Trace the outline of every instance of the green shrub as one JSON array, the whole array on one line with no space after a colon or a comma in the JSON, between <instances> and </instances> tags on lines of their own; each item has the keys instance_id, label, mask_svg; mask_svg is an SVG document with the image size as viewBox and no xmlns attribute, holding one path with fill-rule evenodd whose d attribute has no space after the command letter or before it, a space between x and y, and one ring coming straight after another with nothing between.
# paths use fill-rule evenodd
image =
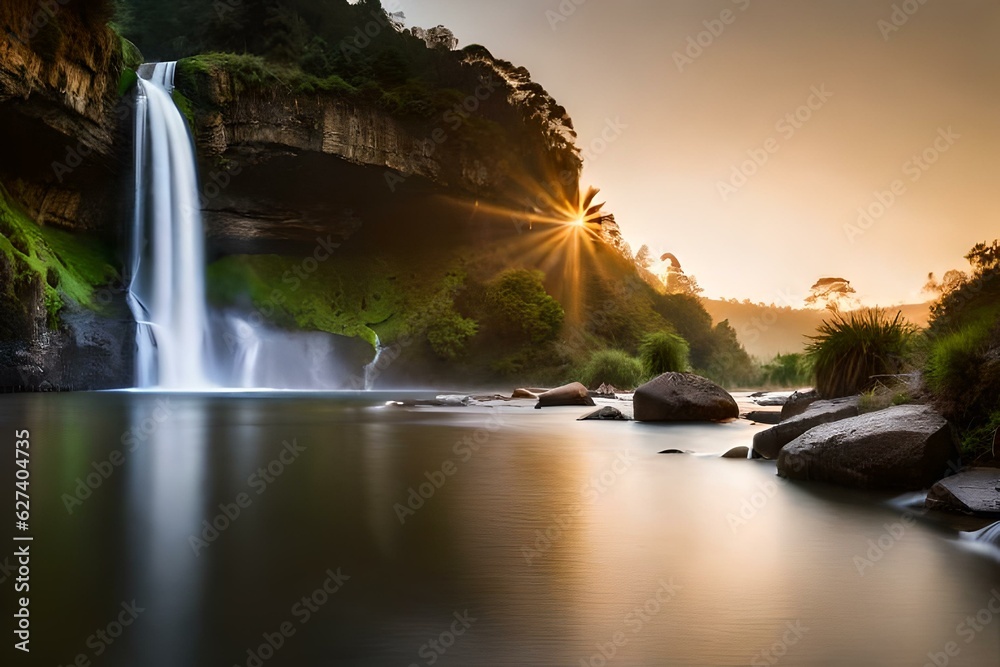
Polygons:
<instances>
[{"instance_id":1,"label":"green shrub","mask_svg":"<svg viewBox=\"0 0 1000 667\"><path fill-rule=\"evenodd\" d=\"M689 370L689 360L690 348L687 342L679 335L669 332L655 332L644 337L639 347L639 355L646 377L653 377L669 372L684 372Z\"/></svg>"},{"instance_id":2,"label":"green shrub","mask_svg":"<svg viewBox=\"0 0 1000 667\"><path fill-rule=\"evenodd\" d=\"M645 377L643 365L639 360L620 350L602 350L592 354L588 361L581 370L580 381L590 388L597 388L602 384L607 383L621 389L631 389L640 385Z\"/></svg>"},{"instance_id":3,"label":"green shrub","mask_svg":"<svg viewBox=\"0 0 1000 667\"><path fill-rule=\"evenodd\" d=\"M501 333L536 344L554 339L561 329L565 315L562 306L546 292L543 282L544 276L543 272L520 269L510 269L502 272L486 285L486 298L494 325Z\"/></svg>"},{"instance_id":4,"label":"green shrub","mask_svg":"<svg viewBox=\"0 0 1000 667\"><path fill-rule=\"evenodd\" d=\"M984 353L988 345L992 323L987 320L979 320L953 333L941 336L931 341L925 369L925 378L928 385L935 393L958 392L976 375Z\"/></svg>"},{"instance_id":5,"label":"green shrub","mask_svg":"<svg viewBox=\"0 0 1000 667\"><path fill-rule=\"evenodd\" d=\"M807 350L807 354L814 366L817 391L825 398L850 396L874 387L872 376L898 374L907 368L916 330L899 312L891 319L885 310L876 308L844 313L835 312L831 319L822 323Z\"/></svg>"},{"instance_id":6,"label":"green shrub","mask_svg":"<svg viewBox=\"0 0 1000 667\"><path fill-rule=\"evenodd\" d=\"M973 460L986 456L991 452L994 435L1000 428L1000 407L993 412L989 416L980 426L966 430L961 435L961 441L962 453Z\"/></svg>"},{"instance_id":7,"label":"green shrub","mask_svg":"<svg viewBox=\"0 0 1000 667\"><path fill-rule=\"evenodd\" d=\"M783 387L801 387L811 384L813 370L809 357L803 354L794 353L785 355L779 354L770 362L761 368L761 380L766 385L773 385Z\"/></svg>"},{"instance_id":8,"label":"green shrub","mask_svg":"<svg viewBox=\"0 0 1000 667\"><path fill-rule=\"evenodd\" d=\"M445 316L436 318L430 326L426 334L429 343L436 354L443 359L452 360L458 357L464 350L469 339L475 336L478 330L478 325L474 320L463 317L451 309Z\"/></svg>"}]
</instances>

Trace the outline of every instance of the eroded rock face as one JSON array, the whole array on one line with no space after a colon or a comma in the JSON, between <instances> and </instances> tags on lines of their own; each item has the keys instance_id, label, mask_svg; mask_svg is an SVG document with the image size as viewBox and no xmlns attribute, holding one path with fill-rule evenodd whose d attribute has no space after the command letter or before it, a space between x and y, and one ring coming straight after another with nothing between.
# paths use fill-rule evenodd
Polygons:
<instances>
[{"instance_id":1,"label":"eroded rock face","mask_svg":"<svg viewBox=\"0 0 1000 667\"><path fill-rule=\"evenodd\" d=\"M822 481L866 489L902 490L916 490L929 487L944 476L958 459L958 442L955 432L947 420L928 406L909 405L895 407L815 427L785 446L778 457L778 475L792 479Z\"/></svg>"},{"instance_id":2,"label":"eroded rock face","mask_svg":"<svg viewBox=\"0 0 1000 667\"><path fill-rule=\"evenodd\" d=\"M753 450L756 457L768 459L777 459L783 447L796 438L819 425L857 416L859 412L859 397L845 398L813 402L799 415L783 421L769 429L756 433L753 440Z\"/></svg>"},{"instance_id":3,"label":"eroded rock face","mask_svg":"<svg viewBox=\"0 0 1000 667\"><path fill-rule=\"evenodd\" d=\"M721 421L739 418L739 408L734 398L722 388L705 378L693 374L683 373L666 373L639 387L634 394L634 416L637 421L656 421L665 422L688 421Z\"/></svg>"},{"instance_id":4,"label":"eroded rock face","mask_svg":"<svg viewBox=\"0 0 1000 667\"><path fill-rule=\"evenodd\" d=\"M86 12L80 3L60 3L55 19L38 21L39 3L10 0L0 10L0 21L4 30L0 38L0 143L9 159L0 164L0 179L11 194L39 224L59 226L74 231L114 232L118 200L122 200L118 178L129 152L127 128L131 127L131 108L118 96L118 85L123 66L119 39L105 27L95 28L84 23ZM58 38L46 33L58 20Z\"/></svg>"}]
</instances>

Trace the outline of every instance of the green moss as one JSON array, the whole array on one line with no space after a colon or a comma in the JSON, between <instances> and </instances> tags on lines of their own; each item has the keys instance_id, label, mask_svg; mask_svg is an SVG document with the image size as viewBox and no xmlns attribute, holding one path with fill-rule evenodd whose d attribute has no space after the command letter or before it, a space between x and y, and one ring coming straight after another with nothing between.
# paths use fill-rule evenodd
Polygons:
<instances>
[{"instance_id":1,"label":"green moss","mask_svg":"<svg viewBox=\"0 0 1000 667\"><path fill-rule=\"evenodd\" d=\"M416 314L427 297L421 295L422 286L409 283L403 290L394 267L382 261L338 257L337 262L322 263L311 273L312 260L305 262L301 258L271 255L255 256L231 256L209 265L207 276L209 300L218 306L251 305L275 325L306 330L315 330L364 339L374 346L376 334L387 343L413 328Z\"/></svg>"},{"instance_id":2,"label":"green moss","mask_svg":"<svg viewBox=\"0 0 1000 667\"><path fill-rule=\"evenodd\" d=\"M136 84L138 80L138 75L136 71L129 68L124 68L119 79L118 91L119 96L123 96L129 92Z\"/></svg>"},{"instance_id":3,"label":"green moss","mask_svg":"<svg viewBox=\"0 0 1000 667\"><path fill-rule=\"evenodd\" d=\"M0 251L5 255L17 278L41 280L50 326L55 327L58 321L58 314L64 305L64 297L92 310L99 310L93 298L96 288L113 280L117 274L110 251L94 240L84 238L59 230L39 226L14 204L5 190L0 185Z\"/></svg>"},{"instance_id":4,"label":"green moss","mask_svg":"<svg viewBox=\"0 0 1000 667\"><path fill-rule=\"evenodd\" d=\"M193 130L195 127L195 122L193 106L190 100L180 91L175 88L172 92L172 98L176 107L187 120L189 127Z\"/></svg>"},{"instance_id":5,"label":"green moss","mask_svg":"<svg viewBox=\"0 0 1000 667\"><path fill-rule=\"evenodd\" d=\"M336 93L347 95L357 92L355 88L339 76L333 75L323 78L308 74L297 67L289 67L274 63L255 55L226 53L209 53L182 59L177 64L178 86L183 88L196 98L203 99L205 78L223 73L228 74L232 79L235 94L263 90L273 87L283 88L288 91L306 94L325 93Z\"/></svg>"}]
</instances>

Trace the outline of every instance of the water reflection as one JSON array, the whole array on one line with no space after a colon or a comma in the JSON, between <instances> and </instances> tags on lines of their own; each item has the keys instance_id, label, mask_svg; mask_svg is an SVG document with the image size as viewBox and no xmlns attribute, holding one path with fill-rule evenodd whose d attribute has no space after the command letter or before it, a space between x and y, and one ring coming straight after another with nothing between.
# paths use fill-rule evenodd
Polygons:
<instances>
[{"instance_id":1,"label":"water reflection","mask_svg":"<svg viewBox=\"0 0 1000 667\"><path fill-rule=\"evenodd\" d=\"M190 635L200 626L204 577L203 561L194 551L208 546L202 542L205 496L208 437L208 405L203 401L180 396L165 397L139 396L128 405L128 429L125 441L133 450L125 470L128 477L126 496L123 500L129 510L126 532L126 562L134 565L127 570L139 608L146 609L135 624L130 643L133 653L143 664L168 665L197 664L197 648Z\"/></svg>"},{"instance_id":2,"label":"water reflection","mask_svg":"<svg viewBox=\"0 0 1000 667\"><path fill-rule=\"evenodd\" d=\"M833 665L922 665L954 640L961 649L947 664L977 667L1000 663L1000 615L966 642L959 625L987 606L1000 581L997 563L960 548L950 535L918 519L898 528L910 506L867 495L777 479L773 464L708 457L748 441L754 430L746 424L668 427L578 422L574 410L505 410L500 425L495 409L377 409L372 399L323 396L170 396L170 418L156 421L157 396L120 394L5 398L0 404L3 418L38 420L37 442L46 444L33 469L40 499L39 556L39 629L53 640L43 649L53 664L66 664L122 602L135 598L147 611L100 662L106 665L246 665L264 635L291 621L295 631L269 665L425 665L427 643L449 630L457 612L477 619L434 664L543 665L731 665L766 664L782 650L780 663L807 667ZM130 435L142 435L122 466L71 516L58 499ZM190 539L242 492L253 502L195 557ZM303 624L291 610L340 567L351 579ZM448 463L455 467L402 522L397 507ZM252 476L275 463L293 440L304 449L261 489ZM658 456L667 447L693 450L706 456Z\"/></svg>"}]
</instances>

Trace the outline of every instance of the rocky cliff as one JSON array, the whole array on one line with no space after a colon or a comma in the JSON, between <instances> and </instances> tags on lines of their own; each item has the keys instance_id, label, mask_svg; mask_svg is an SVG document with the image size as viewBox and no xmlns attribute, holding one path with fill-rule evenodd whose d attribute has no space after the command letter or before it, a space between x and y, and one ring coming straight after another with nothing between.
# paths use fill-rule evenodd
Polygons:
<instances>
[{"instance_id":1,"label":"rocky cliff","mask_svg":"<svg viewBox=\"0 0 1000 667\"><path fill-rule=\"evenodd\" d=\"M130 382L129 328L121 286L115 287L118 261L114 252L128 204L122 196L122 182L127 176L130 107L119 98L119 83L125 67L121 39L106 27L102 16L88 3L44 3L10 0L0 10L0 145L5 146L0 165L0 314L0 388L52 388L121 386Z\"/></svg>"}]
</instances>

